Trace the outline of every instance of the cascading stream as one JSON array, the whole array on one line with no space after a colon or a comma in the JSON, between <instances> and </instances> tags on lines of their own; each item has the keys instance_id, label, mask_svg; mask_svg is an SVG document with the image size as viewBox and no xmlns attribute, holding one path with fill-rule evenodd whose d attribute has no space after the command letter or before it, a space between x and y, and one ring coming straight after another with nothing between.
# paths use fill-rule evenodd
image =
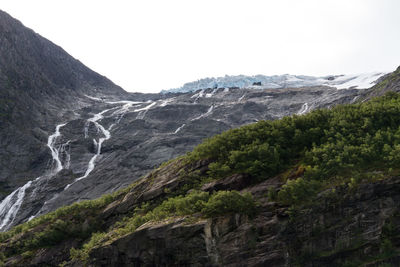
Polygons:
<instances>
[{"instance_id":1,"label":"cascading stream","mask_svg":"<svg viewBox=\"0 0 400 267\"><path fill-rule=\"evenodd\" d=\"M94 170L96 161L100 154L103 142L111 138L111 134L110 132L114 125L119 123L126 112L127 113L129 110L129 108L136 104L141 104L144 102L126 101L116 101L114 102L104 102L110 104L124 104L120 107L116 107L104 110L99 113L95 114L93 117L89 118L85 124L84 133L85 138L89 137L88 136L88 130L91 123L95 125L97 131L102 133L104 137L100 137L97 141L94 137L93 142L96 148L96 153L91 158L88 163L87 168L83 176L76 178L74 182L68 185L63 189L65 190L78 181L87 178L92 171ZM104 118L104 114L115 109L117 109L110 116L117 116L116 122L110 125L108 129L107 129L98 122ZM136 109L133 112L146 112L157 103L154 102L142 108Z\"/></svg>"},{"instance_id":2,"label":"cascading stream","mask_svg":"<svg viewBox=\"0 0 400 267\"><path fill-rule=\"evenodd\" d=\"M39 176L34 181L30 181L21 187L15 190L4 199L2 201L0 204L0 231L6 230L11 226L14 221L17 214L24 200L26 191L35 182L39 180L44 176ZM60 129L66 125L66 123L56 125L56 129L55 133L49 136L48 139L47 145L51 152L52 158L52 162L55 163L55 168L53 168L53 163L51 169L47 176L50 177L54 176L63 169L62 163L59 157L61 145L59 149L55 148L57 138L61 136Z\"/></svg>"},{"instance_id":3,"label":"cascading stream","mask_svg":"<svg viewBox=\"0 0 400 267\"><path fill-rule=\"evenodd\" d=\"M56 126L56 132L52 135L49 136L47 144L51 152L53 160L53 162L56 162L56 166L55 170L52 170L56 173L55 174L62 170L63 167L60 159L59 158L59 150L54 147L57 137L59 137L61 134L59 129L67 124L65 123Z\"/></svg>"},{"instance_id":4,"label":"cascading stream","mask_svg":"<svg viewBox=\"0 0 400 267\"><path fill-rule=\"evenodd\" d=\"M12 226L18 215L21 207L27 199L34 199L35 195L39 188L41 180L45 179L49 179L53 177L62 170L70 168L70 162L71 158L70 151L70 144L71 140L60 144L58 140L61 135L60 129L67 124L63 123L56 126L55 132L49 136L46 144L50 151L52 156L52 161L50 169L40 176L28 182L21 187L15 190L0 202L0 231L4 231L8 229ZM111 129L120 122L124 115L128 112L130 108L139 105L143 106L144 102L126 101L107 102L97 98L93 98L93 100L100 101L107 104L118 105L117 107L109 108L98 113L87 119L84 130L84 137L89 138L89 125L93 124L102 137L92 139L96 149L95 153L89 160L85 173L71 184L66 186L64 190L77 181L84 179L89 176L94 169L99 156L101 155L102 146L104 142L111 138ZM138 112L143 118L148 110L157 104L157 102L149 101L148 104L141 108L137 108L132 112ZM100 122L108 111L112 113L106 117L112 117L116 120L106 129ZM41 209L34 215L28 219L32 219L41 213L47 202L45 202ZM52 197L56 198L58 194ZM165 106L168 102L163 103Z\"/></svg>"},{"instance_id":5,"label":"cascading stream","mask_svg":"<svg viewBox=\"0 0 400 267\"><path fill-rule=\"evenodd\" d=\"M212 114L214 107L214 105L212 105L207 111L206 113L202 114L199 116L195 118L191 119L191 121L199 120L200 119L208 116Z\"/></svg>"},{"instance_id":6,"label":"cascading stream","mask_svg":"<svg viewBox=\"0 0 400 267\"><path fill-rule=\"evenodd\" d=\"M309 109L308 103L304 103L299 112L297 112L298 115L302 115L306 113Z\"/></svg>"},{"instance_id":7,"label":"cascading stream","mask_svg":"<svg viewBox=\"0 0 400 267\"><path fill-rule=\"evenodd\" d=\"M104 114L115 108L111 108L101 111L102 112L96 114L92 117L88 119L85 125L84 131L84 135L86 139L88 136L88 129L90 125L90 122L94 124L98 132L101 131L104 136L104 137L99 138L97 142L96 139L92 139L96 147L96 152L94 156L90 159L89 163L84 175L75 179L75 181L71 184L67 185L64 190L68 189L72 184L76 182L85 178L92 172L95 166L95 162L99 154L100 156L102 143L107 140L111 137L110 131L106 129L99 123L97 122L104 118L103 114Z\"/></svg>"},{"instance_id":8,"label":"cascading stream","mask_svg":"<svg viewBox=\"0 0 400 267\"><path fill-rule=\"evenodd\" d=\"M176 134L185 127L186 124L183 124L175 130L174 134Z\"/></svg>"}]
</instances>

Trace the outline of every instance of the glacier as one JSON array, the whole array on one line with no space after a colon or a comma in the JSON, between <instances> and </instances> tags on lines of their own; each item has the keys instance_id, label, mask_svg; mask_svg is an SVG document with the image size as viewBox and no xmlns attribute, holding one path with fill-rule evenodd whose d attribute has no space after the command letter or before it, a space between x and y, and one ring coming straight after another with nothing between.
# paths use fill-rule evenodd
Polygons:
<instances>
[{"instance_id":1,"label":"glacier","mask_svg":"<svg viewBox=\"0 0 400 267\"><path fill-rule=\"evenodd\" d=\"M252 76L240 75L233 76L227 75L220 77L204 78L193 82L185 83L182 87L166 90L162 90L161 93L177 93L194 92L199 90L203 90L197 94L193 96L198 98L203 96L204 90L210 88L214 89L225 88L227 91L230 88L242 88L265 89L296 88L314 86L327 86L334 87L338 89L367 89L373 86L378 79L388 73L386 72L373 72L369 73L348 75L329 75L320 77L301 75L292 75L288 74L268 76L264 75L256 75ZM207 94L206 97L211 97L215 90L211 94Z\"/></svg>"}]
</instances>

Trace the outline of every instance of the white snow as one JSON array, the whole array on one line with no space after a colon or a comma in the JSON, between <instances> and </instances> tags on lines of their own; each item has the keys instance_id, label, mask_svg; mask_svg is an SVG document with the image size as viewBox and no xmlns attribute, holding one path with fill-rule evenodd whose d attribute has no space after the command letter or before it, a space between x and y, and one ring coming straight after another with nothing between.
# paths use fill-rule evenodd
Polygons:
<instances>
[{"instance_id":1,"label":"white snow","mask_svg":"<svg viewBox=\"0 0 400 267\"><path fill-rule=\"evenodd\" d=\"M367 89L371 87L375 84L374 82L382 76L386 74L386 73L379 72L376 72L372 73L367 73L356 75L343 75L336 78L332 81L329 81L324 84L326 85L335 87L338 89L347 89L351 88L362 89Z\"/></svg>"},{"instance_id":2,"label":"white snow","mask_svg":"<svg viewBox=\"0 0 400 267\"><path fill-rule=\"evenodd\" d=\"M235 87L242 88L264 89L289 88L295 88L311 86L329 86L341 89L349 88L366 89L371 87L377 79L386 74L385 72L375 72L373 73L367 73L351 75L334 75L318 77L301 75L288 75L290 74L267 76L263 75L247 76L243 75L231 76L227 75L223 77L210 78L206 78L184 84L182 87L163 91L161 92L193 92L199 90L203 90L195 94L191 97L197 99L203 96L204 90L208 88L214 88L214 89ZM261 82L261 86L253 86L254 83L258 83Z\"/></svg>"}]
</instances>

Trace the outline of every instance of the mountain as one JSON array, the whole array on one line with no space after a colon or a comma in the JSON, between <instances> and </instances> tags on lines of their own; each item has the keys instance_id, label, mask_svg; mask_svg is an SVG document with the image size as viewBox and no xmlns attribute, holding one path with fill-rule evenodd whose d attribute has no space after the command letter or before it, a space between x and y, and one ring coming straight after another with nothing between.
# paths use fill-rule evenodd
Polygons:
<instances>
[{"instance_id":1,"label":"mountain","mask_svg":"<svg viewBox=\"0 0 400 267\"><path fill-rule=\"evenodd\" d=\"M85 94L106 95L110 97L120 97L128 94L106 78L90 70L77 60L73 58L62 49L24 26L19 22L4 12L0 10L0 186L0 196L3 197L17 187L40 175L45 167L49 154L46 144L48 132L54 131L53 126L56 122L66 120L75 116L72 110L87 105Z\"/></svg>"},{"instance_id":2,"label":"mountain","mask_svg":"<svg viewBox=\"0 0 400 267\"><path fill-rule=\"evenodd\" d=\"M1 12L1 35L4 40L1 44L4 57L1 67L2 79L2 125L0 135L0 165L0 188L3 198L0 204L0 230L4 231L16 225L74 202L96 198L106 193L111 193L127 186L164 162L189 152L204 139L229 129L263 120L274 120L293 114L304 114L313 110L359 101L366 91L354 89L342 90L325 86L254 90L254 88L220 88L202 89L195 92L151 94L127 93L104 77L90 70L49 41L41 37L6 14ZM348 80L336 76L337 80Z\"/></svg>"},{"instance_id":3,"label":"mountain","mask_svg":"<svg viewBox=\"0 0 400 267\"><path fill-rule=\"evenodd\" d=\"M392 92L393 91L398 92L400 89L400 67L398 67L394 72L390 73L387 74L383 76L378 80L379 82L373 87L369 91L366 95L369 99L372 97L381 96L388 92Z\"/></svg>"},{"instance_id":4,"label":"mountain","mask_svg":"<svg viewBox=\"0 0 400 267\"><path fill-rule=\"evenodd\" d=\"M312 86L327 86L334 87L338 89L347 89L351 88L356 89L367 89L373 86L378 79L388 73L378 72L367 73L356 75L334 75L321 77L317 77L301 75L289 75L289 74L269 76L262 75L248 76L243 75L231 76L227 75L223 77L211 78L206 78L184 84L182 87L168 90L163 90L162 93L173 92L191 92L203 89L234 88L272 89L309 87Z\"/></svg>"},{"instance_id":5,"label":"mountain","mask_svg":"<svg viewBox=\"0 0 400 267\"><path fill-rule=\"evenodd\" d=\"M363 103L342 105L328 109L317 109L306 114L289 116L273 121L262 121L225 132L208 139L186 155L166 163L125 188L95 200L83 201L34 219L0 235L3 263L7 266L85 266L310 266L398 266L400 262L400 210L397 204L400 199L399 157L400 93L390 93Z\"/></svg>"},{"instance_id":6,"label":"mountain","mask_svg":"<svg viewBox=\"0 0 400 267\"><path fill-rule=\"evenodd\" d=\"M340 90L324 87L274 90L265 90L239 89L210 91L173 95L157 100L136 101L126 100L112 101L91 96L85 97L93 103L89 106L74 110L76 116L70 120L63 120L53 125L53 129L43 143L48 145L47 149L53 160L52 165L46 158L42 159L43 165L48 164L37 177L32 176L30 181L16 189L0 203L0 216L3 222L0 226L3 230L34 217L54 210L64 205L87 199L93 199L107 193L115 191L128 185L165 161L172 159L189 151L203 140L228 129L266 119L270 120L297 113L304 114L312 110L357 100L362 91L356 90Z\"/></svg>"},{"instance_id":7,"label":"mountain","mask_svg":"<svg viewBox=\"0 0 400 267\"><path fill-rule=\"evenodd\" d=\"M127 93L106 78L90 70L57 46L30 30L4 12L0 12L0 189L2 196L0 210L0 259L6 266L81 266L86 263L91 266L158 265L300 265L311 262L315 267L330 263L338 265L351 261L372 264L397 263L398 200L397 141L399 97L394 93L373 101L372 96L398 90L399 70L386 75L336 76L321 78L285 75L280 88L265 88L266 83L258 80L242 86L208 86L195 91L153 94ZM366 87L379 76L378 84L367 90L337 88Z\"/></svg>"}]
</instances>

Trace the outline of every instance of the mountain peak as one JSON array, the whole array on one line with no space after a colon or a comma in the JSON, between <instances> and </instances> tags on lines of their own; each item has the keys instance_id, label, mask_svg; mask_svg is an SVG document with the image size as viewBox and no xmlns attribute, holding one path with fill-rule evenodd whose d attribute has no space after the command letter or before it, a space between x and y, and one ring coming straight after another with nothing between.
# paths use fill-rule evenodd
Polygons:
<instances>
[{"instance_id":1,"label":"mountain peak","mask_svg":"<svg viewBox=\"0 0 400 267\"><path fill-rule=\"evenodd\" d=\"M93 94L93 92L107 94L124 94L123 90L104 77L86 67L82 63L71 56L60 47L26 27L19 21L13 18L5 12L0 10L0 40L1 44L0 51L0 67L1 71L0 76L0 83L7 84L15 90L26 90L35 95L38 91L49 94L66 93L73 91L80 93ZM62 92L54 92L58 90L62 90Z\"/></svg>"}]
</instances>

